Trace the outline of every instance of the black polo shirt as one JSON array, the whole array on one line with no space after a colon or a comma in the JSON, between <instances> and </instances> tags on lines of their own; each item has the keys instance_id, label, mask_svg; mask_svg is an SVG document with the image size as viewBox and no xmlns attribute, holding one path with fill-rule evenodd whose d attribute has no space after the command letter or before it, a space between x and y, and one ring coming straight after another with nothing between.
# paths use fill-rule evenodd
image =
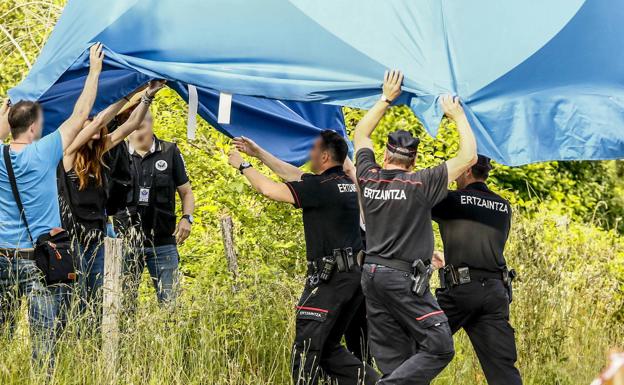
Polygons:
<instances>
[{"instance_id":1,"label":"black polo shirt","mask_svg":"<svg viewBox=\"0 0 624 385\"><path fill-rule=\"evenodd\" d=\"M445 163L433 168L412 172L400 170L384 170L376 163L373 151L369 149L362 149L357 152L356 160L357 176L361 191L366 228L367 256L371 256L411 262L417 259L430 260L433 252L434 240L431 218L431 208L446 197L448 182L447 167Z\"/></svg>"},{"instance_id":2,"label":"black polo shirt","mask_svg":"<svg viewBox=\"0 0 624 385\"><path fill-rule=\"evenodd\" d=\"M286 183L293 195L295 207L303 209L303 218L307 255L309 261L332 255L334 249L352 248L355 253L362 249L359 221L359 210L357 192L355 184L343 171L342 165L327 169L322 175L304 174L301 181Z\"/></svg>"},{"instance_id":3,"label":"black polo shirt","mask_svg":"<svg viewBox=\"0 0 624 385\"><path fill-rule=\"evenodd\" d=\"M463 189L449 192L447 197L435 207L432 212L434 219L438 222L444 246L446 264L451 264L456 267L467 267L495 272L499 271L507 265L503 255L511 224L511 207L508 201L491 191L485 183L478 182L470 185Z\"/></svg>"}]
</instances>

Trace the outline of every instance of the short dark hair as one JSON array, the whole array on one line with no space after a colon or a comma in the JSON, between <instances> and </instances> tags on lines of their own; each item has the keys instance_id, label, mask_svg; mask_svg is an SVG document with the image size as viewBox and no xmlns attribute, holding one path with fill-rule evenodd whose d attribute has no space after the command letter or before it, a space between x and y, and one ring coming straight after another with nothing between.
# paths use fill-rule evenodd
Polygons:
<instances>
[{"instance_id":1,"label":"short dark hair","mask_svg":"<svg viewBox=\"0 0 624 385\"><path fill-rule=\"evenodd\" d=\"M471 170L472 174L475 179L485 181L489 176L489 174L492 169L491 159L489 157L479 154L478 157L477 163L472 166Z\"/></svg>"},{"instance_id":2,"label":"short dark hair","mask_svg":"<svg viewBox=\"0 0 624 385\"><path fill-rule=\"evenodd\" d=\"M349 151L348 145L343 137L334 131L330 130L323 130L320 136L321 140L322 149L328 151L331 155L332 160L340 164L344 163Z\"/></svg>"},{"instance_id":3,"label":"short dark hair","mask_svg":"<svg viewBox=\"0 0 624 385\"><path fill-rule=\"evenodd\" d=\"M10 124L11 134L14 139L27 131L30 126L37 120L42 112L40 104L36 102L28 101L20 101L11 107L8 118L9 126Z\"/></svg>"},{"instance_id":4,"label":"short dark hair","mask_svg":"<svg viewBox=\"0 0 624 385\"><path fill-rule=\"evenodd\" d=\"M490 171L490 169L477 164L477 165L472 166L471 170L472 174L475 179L484 181L488 179Z\"/></svg>"}]
</instances>

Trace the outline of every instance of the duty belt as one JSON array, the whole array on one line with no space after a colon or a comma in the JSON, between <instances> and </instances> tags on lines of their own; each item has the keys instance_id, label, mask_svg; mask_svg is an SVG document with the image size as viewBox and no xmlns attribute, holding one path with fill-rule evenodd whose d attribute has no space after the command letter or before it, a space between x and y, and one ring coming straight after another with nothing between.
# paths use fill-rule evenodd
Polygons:
<instances>
[{"instance_id":1,"label":"duty belt","mask_svg":"<svg viewBox=\"0 0 624 385\"><path fill-rule=\"evenodd\" d=\"M440 287L443 288L467 284L473 281L481 281L489 279L495 279L502 280L507 287L516 276L515 270L508 270L506 266L502 271L496 272L466 267L455 268L453 265L447 265L438 271L440 282Z\"/></svg>"},{"instance_id":2,"label":"duty belt","mask_svg":"<svg viewBox=\"0 0 624 385\"><path fill-rule=\"evenodd\" d=\"M333 249L332 255L320 258L307 262L310 273L315 274L321 272L326 261L333 261L339 272L350 271L357 263L357 255L352 251L354 250L350 247L342 249Z\"/></svg>"},{"instance_id":3,"label":"duty belt","mask_svg":"<svg viewBox=\"0 0 624 385\"><path fill-rule=\"evenodd\" d=\"M35 260L35 254L34 249L8 249L0 248L0 256L7 258L14 258L31 260Z\"/></svg>"}]
</instances>

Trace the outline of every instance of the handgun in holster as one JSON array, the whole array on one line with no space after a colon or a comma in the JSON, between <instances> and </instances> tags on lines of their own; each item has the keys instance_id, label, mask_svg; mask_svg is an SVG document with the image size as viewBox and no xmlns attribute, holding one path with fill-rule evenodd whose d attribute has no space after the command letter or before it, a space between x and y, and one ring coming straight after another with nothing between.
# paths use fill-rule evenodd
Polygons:
<instances>
[{"instance_id":1,"label":"handgun in holster","mask_svg":"<svg viewBox=\"0 0 624 385\"><path fill-rule=\"evenodd\" d=\"M430 279L433 273L433 268L431 264L425 265L421 259L417 259L412 265L412 273L411 277L412 281L412 287L411 289L414 294L418 296L423 296L428 288Z\"/></svg>"},{"instance_id":2,"label":"handgun in holster","mask_svg":"<svg viewBox=\"0 0 624 385\"><path fill-rule=\"evenodd\" d=\"M338 272L346 272L350 271L355 266L356 262L352 247L341 249L333 249L333 258L336 262Z\"/></svg>"},{"instance_id":3,"label":"handgun in holster","mask_svg":"<svg viewBox=\"0 0 624 385\"><path fill-rule=\"evenodd\" d=\"M513 281L516 279L517 275L516 271L513 269L508 269L506 266L502 273L503 275L503 282L508 291L509 301L511 303L513 299Z\"/></svg>"}]
</instances>

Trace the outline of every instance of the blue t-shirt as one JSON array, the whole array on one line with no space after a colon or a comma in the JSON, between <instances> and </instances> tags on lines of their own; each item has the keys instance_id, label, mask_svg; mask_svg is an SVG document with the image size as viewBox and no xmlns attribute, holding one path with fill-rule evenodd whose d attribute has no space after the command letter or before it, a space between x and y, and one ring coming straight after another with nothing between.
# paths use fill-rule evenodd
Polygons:
<instances>
[{"instance_id":1,"label":"blue t-shirt","mask_svg":"<svg viewBox=\"0 0 624 385\"><path fill-rule=\"evenodd\" d=\"M11 158L17 181L18 188L32 235L35 240L40 236L61 225L56 174L58 165L63 156L62 136L58 130L43 138L27 146L18 152L11 151ZM33 248L13 196L2 152L0 152L0 248ZM1 145L0 150L4 150Z\"/></svg>"}]
</instances>

